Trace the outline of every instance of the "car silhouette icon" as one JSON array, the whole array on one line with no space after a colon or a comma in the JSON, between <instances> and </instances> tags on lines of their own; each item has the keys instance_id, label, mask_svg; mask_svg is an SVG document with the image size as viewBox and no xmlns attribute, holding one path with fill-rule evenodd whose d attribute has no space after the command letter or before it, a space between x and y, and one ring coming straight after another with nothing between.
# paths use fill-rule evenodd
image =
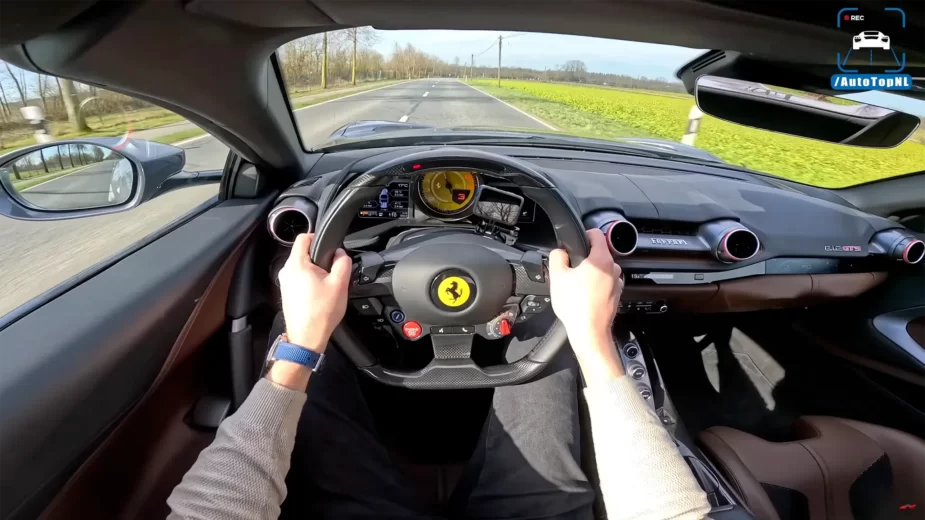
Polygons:
<instances>
[{"instance_id":1,"label":"car silhouette icon","mask_svg":"<svg viewBox=\"0 0 925 520\"><path fill-rule=\"evenodd\" d=\"M865 48L874 48L886 50L890 50L890 38L881 32L877 31L864 31L853 37L853 50L857 50Z\"/></svg>"}]
</instances>

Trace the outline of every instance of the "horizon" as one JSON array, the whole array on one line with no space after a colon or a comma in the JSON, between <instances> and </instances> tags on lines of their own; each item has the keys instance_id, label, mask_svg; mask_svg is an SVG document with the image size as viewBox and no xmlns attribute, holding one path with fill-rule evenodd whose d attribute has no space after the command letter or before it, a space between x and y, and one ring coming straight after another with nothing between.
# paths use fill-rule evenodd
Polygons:
<instances>
[{"instance_id":1,"label":"horizon","mask_svg":"<svg viewBox=\"0 0 925 520\"><path fill-rule=\"evenodd\" d=\"M588 72L642 77L680 83L675 74L678 69L706 50L650 43L581 36L544 33L513 33L500 31L421 30L373 30L380 40L371 47L386 56L390 55L395 42L401 45L408 43L451 64L457 56L462 64L469 64L472 53L476 55L474 61L476 67L496 67L498 63L497 40L499 35L505 36L502 42L502 67L522 67L536 70L553 69L569 60L581 60L587 66Z\"/></svg>"}]
</instances>

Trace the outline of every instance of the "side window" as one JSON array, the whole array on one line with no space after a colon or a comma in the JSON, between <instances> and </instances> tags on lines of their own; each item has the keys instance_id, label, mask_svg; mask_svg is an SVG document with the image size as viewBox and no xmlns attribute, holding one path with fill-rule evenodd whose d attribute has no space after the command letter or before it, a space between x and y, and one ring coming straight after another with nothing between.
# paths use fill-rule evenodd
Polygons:
<instances>
[{"instance_id":1,"label":"side window","mask_svg":"<svg viewBox=\"0 0 925 520\"><path fill-rule=\"evenodd\" d=\"M27 220L0 216L0 316L1 316L168 225L217 196L220 177L229 149L200 128L175 113L134 98L70 80L32 73L0 61L0 197L9 197L17 207L52 216L68 214L77 218L49 220ZM188 172L213 172L192 177ZM90 211L104 214L87 216Z\"/></svg>"}]
</instances>

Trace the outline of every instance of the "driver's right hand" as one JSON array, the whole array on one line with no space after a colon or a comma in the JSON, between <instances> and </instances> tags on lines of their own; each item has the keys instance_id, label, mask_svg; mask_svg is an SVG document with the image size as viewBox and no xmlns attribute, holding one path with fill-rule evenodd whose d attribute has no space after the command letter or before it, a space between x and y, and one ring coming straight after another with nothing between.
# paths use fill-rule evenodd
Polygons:
<instances>
[{"instance_id":1,"label":"driver's right hand","mask_svg":"<svg viewBox=\"0 0 925 520\"><path fill-rule=\"evenodd\" d=\"M562 249L553 250L549 256L549 265L551 300L554 312L565 327L572 347L580 363L584 366L612 360L615 353L611 330L624 284L621 278L621 268L614 262L603 234L599 229L592 229L587 232L591 247L588 257L575 267L570 267L568 254Z\"/></svg>"}]
</instances>

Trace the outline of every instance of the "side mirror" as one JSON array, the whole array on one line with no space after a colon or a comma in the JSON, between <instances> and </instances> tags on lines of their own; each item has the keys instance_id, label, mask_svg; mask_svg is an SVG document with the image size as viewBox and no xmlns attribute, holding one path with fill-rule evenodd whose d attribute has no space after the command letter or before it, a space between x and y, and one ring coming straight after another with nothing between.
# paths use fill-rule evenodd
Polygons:
<instances>
[{"instance_id":1,"label":"side mirror","mask_svg":"<svg viewBox=\"0 0 925 520\"><path fill-rule=\"evenodd\" d=\"M0 215L26 220L54 220L82 217L124 211L180 186L220 181L221 174L190 174L182 170L185 164L185 150L174 146L142 140L124 140L117 138L95 138L89 139L67 140L36 145L17 150L0 157Z\"/></svg>"},{"instance_id":2,"label":"side mirror","mask_svg":"<svg viewBox=\"0 0 925 520\"><path fill-rule=\"evenodd\" d=\"M919 127L920 119L913 115L861 103L780 88L742 80L708 75L697 77L695 94L698 107L702 112L726 121L765 130L828 142L862 147L887 148L897 146L907 139Z\"/></svg>"}]
</instances>

